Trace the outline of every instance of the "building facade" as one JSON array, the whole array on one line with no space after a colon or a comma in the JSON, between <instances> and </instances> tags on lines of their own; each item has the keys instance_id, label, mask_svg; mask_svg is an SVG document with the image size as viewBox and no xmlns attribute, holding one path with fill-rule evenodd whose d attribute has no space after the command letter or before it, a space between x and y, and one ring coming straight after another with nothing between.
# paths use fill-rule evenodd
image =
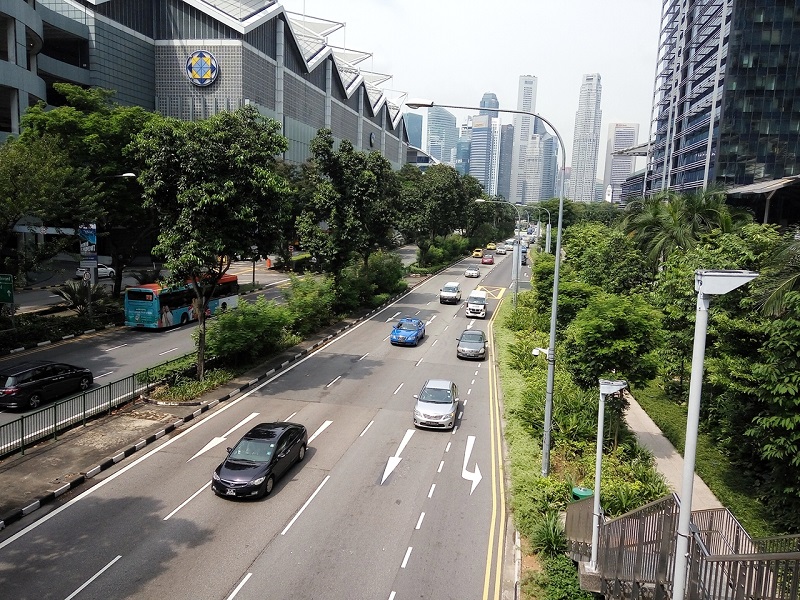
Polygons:
<instances>
[{"instance_id":1,"label":"building facade","mask_svg":"<svg viewBox=\"0 0 800 600\"><path fill-rule=\"evenodd\" d=\"M501 125L499 162L497 195L502 197L507 200L510 194L511 172L513 151L514 129L512 124Z\"/></svg>"},{"instance_id":2,"label":"building facade","mask_svg":"<svg viewBox=\"0 0 800 600\"><path fill-rule=\"evenodd\" d=\"M800 5L794 0L664 0L654 100L653 142L648 155L647 176L647 193L663 190L696 191L711 185L736 186L768 181L800 173Z\"/></svg>"},{"instance_id":3,"label":"building facade","mask_svg":"<svg viewBox=\"0 0 800 600\"><path fill-rule=\"evenodd\" d=\"M455 162L454 166L460 175L469 175L471 137L472 129L471 119L460 126L458 140L455 153Z\"/></svg>"},{"instance_id":4,"label":"building facade","mask_svg":"<svg viewBox=\"0 0 800 600\"><path fill-rule=\"evenodd\" d=\"M487 115L496 118L498 117L499 101L495 93L485 92L482 98L479 105L481 109L479 112L480 115Z\"/></svg>"},{"instance_id":5,"label":"building facade","mask_svg":"<svg viewBox=\"0 0 800 600\"><path fill-rule=\"evenodd\" d=\"M583 202L594 202L596 195L596 172L602 114L601 109L601 97L602 93L601 76L596 73L583 76L580 92L578 110L576 115L571 166L571 171L570 199Z\"/></svg>"},{"instance_id":6,"label":"building facade","mask_svg":"<svg viewBox=\"0 0 800 600\"><path fill-rule=\"evenodd\" d=\"M137 105L173 117L190 120L251 104L264 115L280 121L290 146L283 158L299 164L308 158L310 142L320 128L330 128L336 140L349 140L358 150L379 151L397 168L406 162L408 139L401 111L378 87L391 76L364 71L357 66L371 54L329 46L326 38L344 24L286 12L277 0L70 0L3 0L0 11L0 103L0 135L18 134L20 117L28 106L42 99L55 107L63 102L52 85L61 82L115 89L115 100L124 105Z\"/></svg>"},{"instance_id":7,"label":"building facade","mask_svg":"<svg viewBox=\"0 0 800 600\"><path fill-rule=\"evenodd\" d=\"M487 193L492 196L497 195L501 138L501 121L488 115L477 115L472 118L472 124L468 173L479 181Z\"/></svg>"},{"instance_id":8,"label":"building facade","mask_svg":"<svg viewBox=\"0 0 800 600\"><path fill-rule=\"evenodd\" d=\"M526 184L531 185L526 179L527 152L531 137L534 133L535 120L533 116L515 113L513 122L514 128L514 137L512 151L512 160L509 197L509 201L516 203L524 203L526 194ZM519 77L518 87L517 110L530 113L536 113L536 98L538 81L536 77L531 75L524 75Z\"/></svg>"},{"instance_id":9,"label":"building facade","mask_svg":"<svg viewBox=\"0 0 800 600\"><path fill-rule=\"evenodd\" d=\"M458 139L458 130L456 126L456 117L446 109L436 106L428 108L427 121L427 137L428 153L432 156L439 162L449 164L453 164L454 160L454 152Z\"/></svg>"},{"instance_id":10,"label":"building facade","mask_svg":"<svg viewBox=\"0 0 800 600\"><path fill-rule=\"evenodd\" d=\"M603 184L604 189L612 188L610 201L614 203L620 203L622 198L622 186L625 181L635 170L635 156L620 156L613 153L638 145L639 125L630 123L610 123L608 127Z\"/></svg>"},{"instance_id":11,"label":"building facade","mask_svg":"<svg viewBox=\"0 0 800 600\"><path fill-rule=\"evenodd\" d=\"M422 149L423 120L423 116L415 113L404 113L403 117L405 124L408 137L408 144L416 148Z\"/></svg>"}]
</instances>

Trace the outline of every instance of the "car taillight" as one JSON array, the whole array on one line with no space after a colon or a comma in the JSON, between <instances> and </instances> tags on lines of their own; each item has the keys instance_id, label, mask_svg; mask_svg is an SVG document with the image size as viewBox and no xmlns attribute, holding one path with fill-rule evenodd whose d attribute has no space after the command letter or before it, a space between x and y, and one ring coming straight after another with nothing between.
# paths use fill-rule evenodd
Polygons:
<instances>
[{"instance_id":1,"label":"car taillight","mask_svg":"<svg viewBox=\"0 0 800 600\"><path fill-rule=\"evenodd\" d=\"M6 388L0 388L0 395L15 395L19 390L19 388L13 387L8 387Z\"/></svg>"}]
</instances>

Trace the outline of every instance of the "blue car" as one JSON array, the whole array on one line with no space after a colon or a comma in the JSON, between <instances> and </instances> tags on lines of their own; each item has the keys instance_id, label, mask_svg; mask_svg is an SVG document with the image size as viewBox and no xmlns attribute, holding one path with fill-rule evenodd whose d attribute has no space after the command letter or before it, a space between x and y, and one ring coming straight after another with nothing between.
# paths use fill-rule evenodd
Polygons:
<instances>
[{"instance_id":1,"label":"blue car","mask_svg":"<svg viewBox=\"0 0 800 600\"><path fill-rule=\"evenodd\" d=\"M416 346L425 336L425 324L422 320L415 318L407 317L400 320L394 327L390 336L390 342L394 345L412 345Z\"/></svg>"}]
</instances>

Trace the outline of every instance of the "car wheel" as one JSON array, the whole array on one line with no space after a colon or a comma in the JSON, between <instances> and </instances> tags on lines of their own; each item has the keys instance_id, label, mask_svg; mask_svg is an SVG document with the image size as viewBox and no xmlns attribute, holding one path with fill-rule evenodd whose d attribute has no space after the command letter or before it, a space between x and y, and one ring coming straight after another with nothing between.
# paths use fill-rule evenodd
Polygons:
<instances>
[{"instance_id":1,"label":"car wheel","mask_svg":"<svg viewBox=\"0 0 800 600\"><path fill-rule=\"evenodd\" d=\"M182 325L184 325L188 323L189 319L188 315L189 314L185 313L181 316L180 323Z\"/></svg>"},{"instance_id":2,"label":"car wheel","mask_svg":"<svg viewBox=\"0 0 800 600\"><path fill-rule=\"evenodd\" d=\"M79 388L82 392L86 390L90 387L91 383L89 377L82 377L80 380L79 384Z\"/></svg>"},{"instance_id":3,"label":"car wheel","mask_svg":"<svg viewBox=\"0 0 800 600\"><path fill-rule=\"evenodd\" d=\"M270 475L265 482L264 493L263 495L265 496L269 495L272 491L274 487L274 476Z\"/></svg>"},{"instance_id":4,"label":"car wheel","mask_svg":"<svg viewBox=\"0 0 800 600\"><path fill-rule=\"evenodd\" d=\"M109 270L108 273L108 278L113 279L115 278L115 271L113 270Z\"/></svg>"},{"instance_id":5,"label":"car wheel","mask_svg":"<svg viewBox=\"0 0 800 600\"><path fill-rule=\"evenodd\" d=\"M418 346L420 339L418 335L414 340L414 345L415 347Z\"/></svg>"},{"instance_id":6,"label":"car wheel","mask_svg":"<svg viewBox=\"0 0 800 600\"><path fill-rule=\"evenodd\" d=\"M38 394L34 393L29 397L28 404L31 409L34 409L38 407L41 403L41 396Z\"/></svg>"},{"instance_id":7,"label":"car wheel","mask_svg":"<svg viewBox=\"0 0 800 600\"><path fill-rule=\"evenodd\" d=\"M303 444L300 449L298 455L297 461L298 463L303 461L305 456L306 450L306 446L307 445Z\"/></svg>"}]
</instances>

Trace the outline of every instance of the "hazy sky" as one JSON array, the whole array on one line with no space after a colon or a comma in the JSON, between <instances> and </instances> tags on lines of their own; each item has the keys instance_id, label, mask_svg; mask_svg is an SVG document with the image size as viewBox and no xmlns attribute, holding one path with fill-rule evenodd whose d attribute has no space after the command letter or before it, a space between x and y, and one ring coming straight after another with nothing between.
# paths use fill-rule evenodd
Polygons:
<instances>
[{"instance_id":1,"label":"hazy sky","mask_svg":"<svg viewBox=\"0 0 800 600\"><path fill-rule=\"evenodd\" d=\"M661 5L659 0L282 0L286 10L346 23L345 29L330 35L329 44L372 53L373 57L359 64L360 68L394 76L382 87L406 93L412 98L426 98L442 104L477 106L485 92L495 92L502 108L515 109L519 75L538 76L537 111L553 123L564 139L569 166L576 113L582 74L597 72L602 76L602 123L597 175L602 178L608 122L640 123L640 142L646 141L649 129ZM468 112L454 111L460 126ZM500 114L504 123L511 123L514 116Z\"/></svg>"}]
</instances>

